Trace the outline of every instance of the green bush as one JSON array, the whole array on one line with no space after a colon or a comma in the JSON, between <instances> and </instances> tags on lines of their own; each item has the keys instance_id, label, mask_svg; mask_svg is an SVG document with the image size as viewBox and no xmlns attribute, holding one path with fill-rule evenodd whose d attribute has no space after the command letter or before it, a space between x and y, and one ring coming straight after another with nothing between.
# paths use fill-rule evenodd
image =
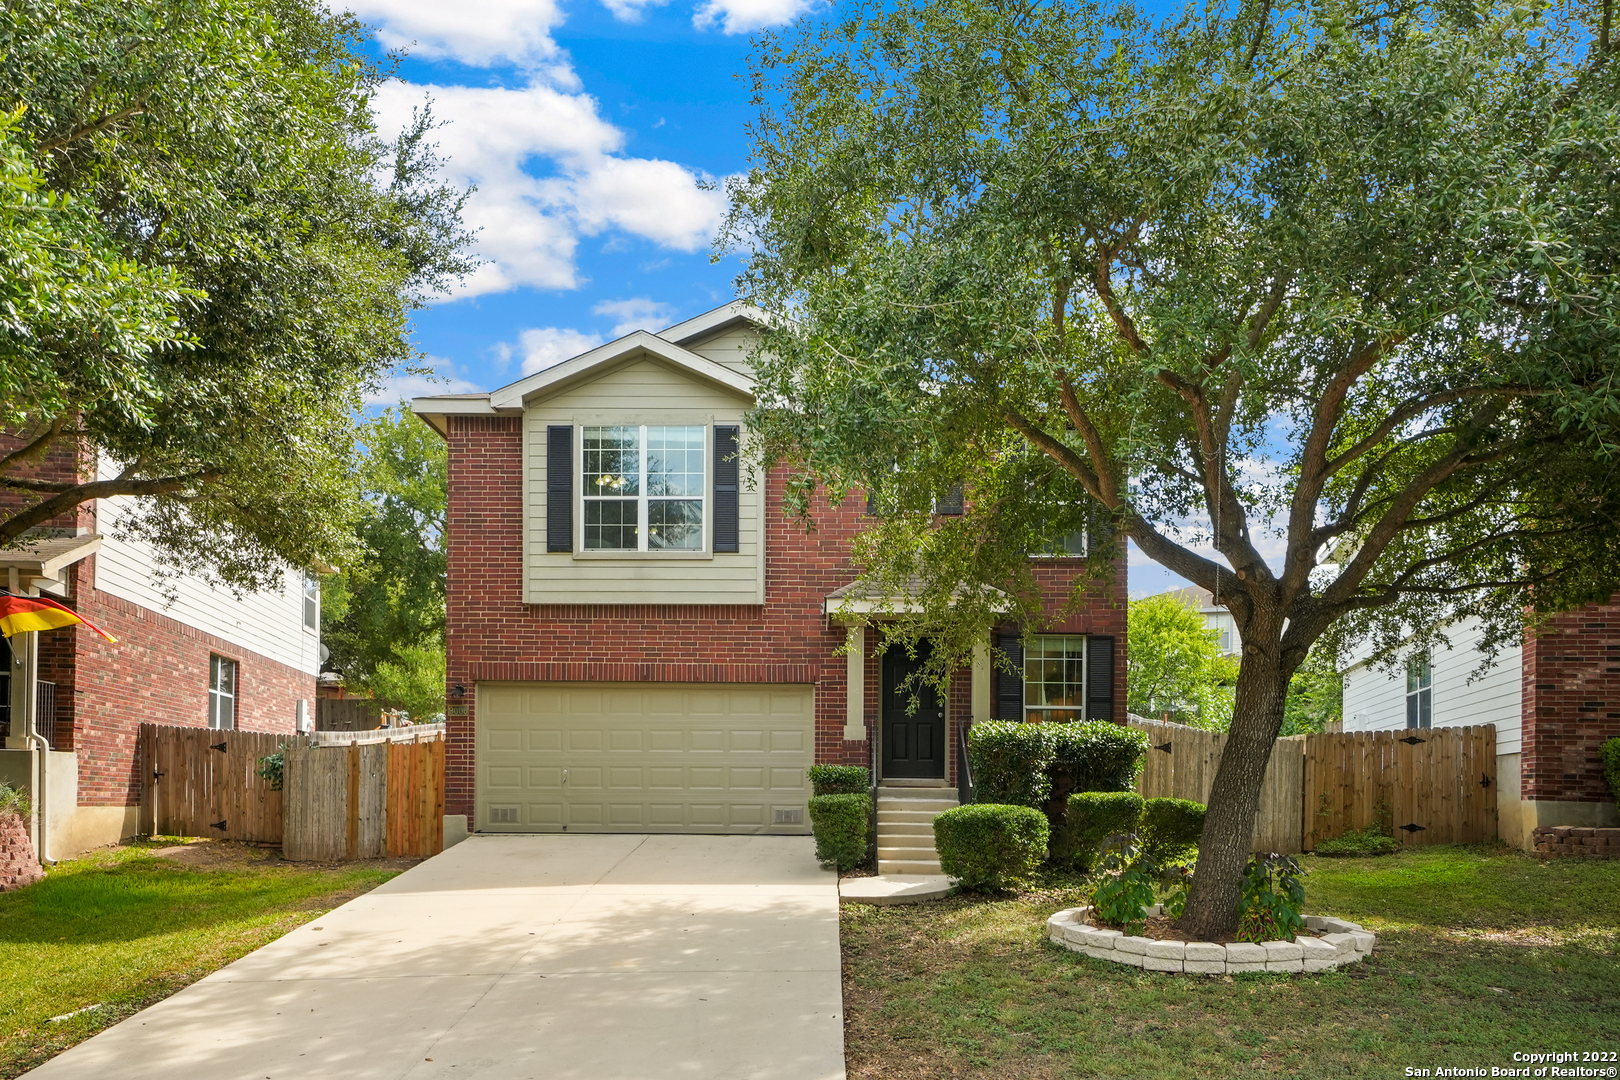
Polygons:
<instances>
[{"instance_id":1,"label":"green bush","mask_svg":"<svg viewBox=\"0 0 1620 1080\"><path fill-rule=\"evenodd\" d=\"M28 793L17 789L8 784L0 782L0 818L13 816L18 817L27 817L31 812L32 806L30 797Z\"/></svg>"},{"instance_id":2,"label":"green bush","mask_svg":"<svg viewBox=\"0 0 1620 1080\"><path fill-rule=\"evenodd\" d=\"M1002 889L1033 872L1045 858L1050 826L1041 811L1024 806L978 803L945 811L934 819L935 844L944 873L971 889Z\"/></svg>"},{"instance_id":3,"label":"green bush","mask_svg":"<svg viewBox=\"0 0 1620 1080\"><path fill-rule=\"evenodd\" d=\"M1207 809L1204 805L1190 800L1167 798L1147 799L1143 806L1139 835L1145 851L1161 862L1179 859L1196 849L1202 833Z\"/></svg>"},{"instance_id":4,"label":"green bush","mask_svg":"<svg viewBox=\"0 0 1620 1080\"><path fill-rule=\"evenodd\" d=\"M989 804L1016 805L1039 808L1046 802L1051 790L1049 770L1053 760L1053 748L1049 732L1052 725L1023 723L1018 721L990 720L972 724L968 734L968 755L973 775L976 801Z\"/></svg>"},{"instance_id":5,"label":"green bush","mask_svg":"<svg viewBox=\"0 0 1620 1080\"><path fill-rule=\"evenodd\" d=\"M1057 790L1071 792L1115 792L1132 790L1141 772L1150 744L1146 734L1136 729L1104 721L1089 721L1045 725L1051 742L1052 760L1050 767Z\"/></svg>"},{"instance_id":6,"label":"green bush","mask_svg":"<svg viewBox=\"0 0 1620 1080\"><path fill-rule=\"evenodd\" d=\"M1064 797L1074 791L1128 791L1134 786L1149 746L1146 735L1132 728L1103 721L1060 723L1024 723L1016 721L983 721L969 728L968 749L978 801L1050 809L1054 818L1061 818ZM1057 807L1046 807L1055 789L1059 799Z\"/></svg>"},{"instance_id":7,"label":"green bush","mask_svg":"<svg viewBox=\"0 0 1620 1080\"><path fill-rule=\"evenodd\" d=\"M1375 824L1363 830L1348 831L1337 837L1321 841L1316 844L1315 853L1320 856L1339 857L1373 856L1391 854L1401 849L1399 842Z\"/></svg>"},{"instance_id":8,"label":"green bush","mask_svg":"<svg viewBox=\"0 0 1620 1080\"><path fill-rule=\"evenodd\" d=\"M1239 941L1257 943L1268 941L1292 941L1303 926L1304 889L1300 879L1304 872L1297 860L1289 855L1273 853L1252 855L1242 879L1238 929L1235 935Z\"/></svg>"},{"instance_id":9,"label":"green bush","mask_svg":"<svg viewBox=\"0 0 1620 1080\"><path fill-rule=\"evenodd\" d=\"M1606 740L1602 745L1601 753L1604 775L1612 794L1620 801L1620 736Z\"/></svg>"},{"instance_id":10,"label":"green bush","mask_svg":"<svg viewBox=\"0 0 1620 1080\"><path fill-rule=\"evenodd\" d=\"M1069 796L1063 823L1053 840L1051 854L1054 862L1061 866L1073 865L1082 870L1089 870L1096 862L1102 842L1110 836L1136 833L1145 802L1135 792L1081 792Z\"/></svg>"},{"instance_id":11,"label":"green bush","mask_svg":"<svg viewBox=\"0 0 1620 1080\"><path fill-rule=\"evenodd\" d=\"M812 786L814 795L859 794L868 794L870 790L869 770L863 767L842 765L812 765L807 774Z\"/></svg>"},{"instance_id":12,"label":"green bush","mask_svg":"<svg viewBox=\"0 0 1620 1080\"><path fill-rule=\"evenodd\" d=\"M818 860L845 872L866 862L868 833L872 803L869 794L862 792L811 796L808 805Z\"/></svg>"}]
</instances>

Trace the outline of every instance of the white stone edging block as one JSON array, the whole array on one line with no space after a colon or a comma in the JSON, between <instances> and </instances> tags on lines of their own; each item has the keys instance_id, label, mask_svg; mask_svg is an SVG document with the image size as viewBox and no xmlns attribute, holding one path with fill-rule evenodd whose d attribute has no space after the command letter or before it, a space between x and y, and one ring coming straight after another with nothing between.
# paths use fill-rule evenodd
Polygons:
<instances>
[{"instance_id":1,"label":"white stone edging block","mask_svg":"<svg viewBox=\"0 0 1620 1080\"><path fill-rule=\"evenodd\" d=\"M1227 945L1205 942L1160 941L1093 926L1089 907L1063 909L1046 921L1047 937L1056 944L1089 956L1146 970L1198 974L1232 974L1263 971L1313 973L1335 970L1372 954L1376 946L1376 936L1358 924L1325 916L1305 916L1305 927L1321 936L1299 935L1294 942L1234 943ZM1147 913L1158 915L1161 909L1156 905Z\"/></svg>"}]
</instances>

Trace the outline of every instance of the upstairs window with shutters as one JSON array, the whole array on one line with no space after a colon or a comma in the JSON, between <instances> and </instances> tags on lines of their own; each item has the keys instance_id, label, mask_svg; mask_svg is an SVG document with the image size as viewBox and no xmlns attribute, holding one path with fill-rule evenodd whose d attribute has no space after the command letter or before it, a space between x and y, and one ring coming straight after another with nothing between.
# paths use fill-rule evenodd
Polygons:
<instances>
[{"instance_id":1,"label":"upstairs window with shutters","mask_svg":"<svg viewBox=\"0 0 1620 1080\"><path fill-rule=\"evenodd\" d=\"M638 426L589 426L582 428L581 497L583 512L583 546L585 551L702 551L704 544L707 428L700 426L642 425Z\"/></svg>"}]
</instances>

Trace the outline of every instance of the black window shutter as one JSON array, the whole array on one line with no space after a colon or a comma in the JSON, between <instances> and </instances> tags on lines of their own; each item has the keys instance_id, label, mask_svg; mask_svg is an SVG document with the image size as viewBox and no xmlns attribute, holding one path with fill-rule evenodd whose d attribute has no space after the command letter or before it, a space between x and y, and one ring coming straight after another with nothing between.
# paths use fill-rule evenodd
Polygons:
<instances>
[{"instance_id":1,"label":"black window shutter","mask_svg":"<svg viewBox=\"0 0 1620 1080\"><path fill-rule=\"evenodd\" d=\"M880 506L876 487L868 488L865 509L865 516L870 517L875 517L879 516Z\"/></svg>"},{"instance_id":2,"label":"black window shutter","mask_svg":"<svg viewBox=\"0 0 1620 1080\"><path fill-rule=\"evenodd\" d=\"M547 425L547 469L546 486L547 500L546 527L547 533L546 550L551 553L573 551L572 489L573 445L573 425Z\"/></svg>"},{"instance_id":3,"label":"black window shutter","mask_svg":"<svg viewBox=\"0 0 1620 1080\"><path fill-rule=\"evenodd\" d=\"M1114 717L1114 637L1093 635L1087 637L1086 719L1091 720L1113 721Z\"/></svg>"},{"instance_id":4,"label":"black window shutter","mask_svg":"<svg viewBox=\"0 0 1620 1080\"><path fill-rule=\"evenodd\" d=\"M717 553L735 553L740 550L739 523L739 425L718 425L714 427L713 536L713 551Z\"/></svg>"},{"instance_id":5,"label":"black window shutter","mask_svg":"<svg viewBox=\"0 0 1620 1080\"><path fill-rule=\"evenodd\" d=\"M996 645L1016 669L1011 673L997 666L997 717L1004 720L1024 720L1024 652L1021 633L1016 630L1000 632L997 636Z\"/></svg>"},{"instance_id":6,"label":"black window shutter","mask_svg":"<svg viewBox=\"0 0 1620 1080\"><path fill-rule=\"evenodd\" d=\"M949 488L946 493L935 501L934 514L944 516L962 516L965 511L965 504L963 487L962 483L954 483Z\"/></svg>"}]
</instances>

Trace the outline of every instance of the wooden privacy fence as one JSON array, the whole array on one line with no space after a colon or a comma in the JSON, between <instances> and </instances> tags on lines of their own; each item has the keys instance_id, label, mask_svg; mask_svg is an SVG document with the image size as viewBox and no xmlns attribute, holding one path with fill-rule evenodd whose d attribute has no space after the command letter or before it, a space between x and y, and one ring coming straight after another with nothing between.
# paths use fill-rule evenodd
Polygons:
<instances>
[{"instance_id":1,"label":"wooden privacy fence","mask_svg":"<svg viewBox=\"0 0 1620 1080\"><path fill-rule=\"evenodd\" d=\"M142 823L154 835L201 836L273 844L282 842L284 792L272 790L270 782L258 776L259 758L274 754L280 745L294 736L242 731L229 731L142 723L139 731L141 767L143 771Z\"/></svg>"},{"instance_id":2,"label":"wooden privacy fence","mask_svg":"<svg viewBox=\"0 0 1620 1080\"><path fill-rule=\"evenodd\" d=\"M1479 842L1497 835L1495 726L1477 726L1377 732L1326 733L1278 739L1265 776L1252 850L1290 852L1312 851L1320 841L1380 823L1405 845ZM1145 798L1174 796L1207 804L1227 735L1153 721L1133 720L1130 725L1147 734L1151 746L1136 790Z\"/></svg>"},{"instance_id":3,"label":"wooden privacy fence","mask_svg":"<svg viewBox=\"0 0 1620 1080\"><path fill-rule=\"evenodd\" d=\"M381 704L375 700L367 698L349 698L343 699L316 698L316 731L353 731L378 729L381 724Z\"/></svg>"},{"instance_id":4,"label":"wooden privacy fence","mask_svg":"<svg viewBox=\"0 0 1620 1080\"><path fill-rule=\"evenodd\" d=\"M1307 851L1323 840L1379 823L1407 845L1479 842L1497 836L1495 725L1390 731L1337 733L1308 736L1302 797Z\"/></svg>"},{"instance_id":5,"label":"wooden privacy fence","mask_svg":"<svg viewBox=\"0 0 1620 1080\"><path fill-rule=\"evenodd\" d=\"M421 741L353 742L343 746L289 748L285 753L284 778L286 809L282 855L291 861L319 861L387 857L427 857L442 851L445 786L445 744L441 736Z\"/></svg>"},{"instance_id":6,"label":"wooden privacy fence","mask_svg":"<svg viewBox=\"0 0 1620 1080\"><path fill-rule=\"evenodd\" d=\"M1207 804L1227 738L1226 734L1153 721L1134 721L1129 725L1147 734L1151 745L1136 789L1144 798L1173 797ZM1278 739L1267 768L1251 851L1301 852L1302 848L1301 798L1304 768L1303 752L1304 736Z\"/></svg>"}]
</instances>

